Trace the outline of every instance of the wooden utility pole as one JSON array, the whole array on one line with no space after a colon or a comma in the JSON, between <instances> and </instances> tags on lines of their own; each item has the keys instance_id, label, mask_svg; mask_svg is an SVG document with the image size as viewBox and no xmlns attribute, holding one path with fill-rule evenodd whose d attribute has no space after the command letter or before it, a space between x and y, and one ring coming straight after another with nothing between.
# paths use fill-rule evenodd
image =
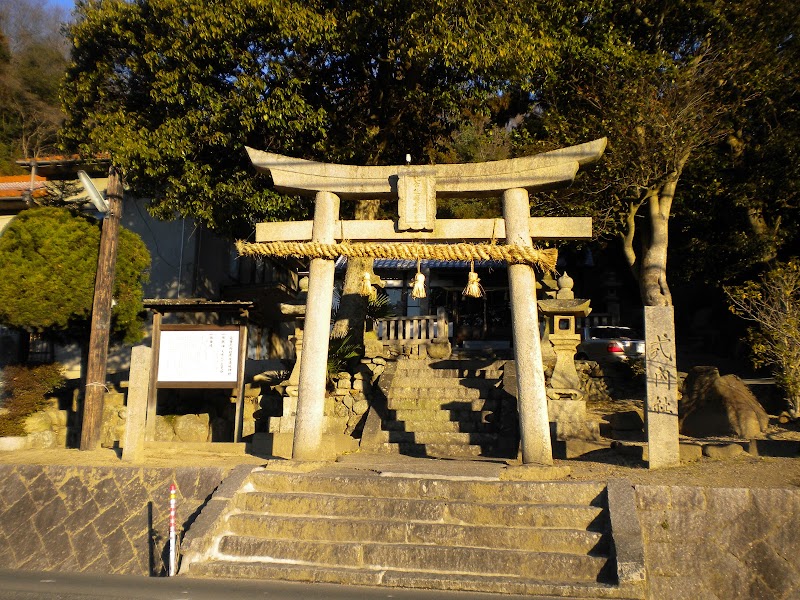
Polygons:
<instances>
[{"instance_id":1,"label":"wooden utility pole","mask_svg":"<svg viewBox=\"0 0 800 600\"><path fill-rule=\"evenodd\" d=\"M119 229L122 210L123 188L122 178L118 169L112 165L109 171L106 198L109 208L103 219L93 302L84 399L82 429L80 450L93 450L99 447L100 441L107 368L107 359L113 297L113 293Z\"/></svg>"}]
</instances>

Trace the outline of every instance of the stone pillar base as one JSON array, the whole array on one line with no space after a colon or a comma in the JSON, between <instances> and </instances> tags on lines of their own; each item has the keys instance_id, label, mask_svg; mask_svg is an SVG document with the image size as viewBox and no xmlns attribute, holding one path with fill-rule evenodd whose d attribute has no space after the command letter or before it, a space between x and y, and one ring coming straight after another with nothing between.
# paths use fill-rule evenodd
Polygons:
<instances>
[{"instance_id":1,"label":"stone pillar base","mask_svg":"<svg viewBox=\"0 0 800 600\"><path fill-rule=\"evenodd\" d=\"M600 440L599 423L587 419L586 404L583 394L575 390L552 390L548 391L548 415L550 422L556 424L556 436L558 440L576 439L594 441Z\"/></svg>"},{"instance_id":2,"label":"stone pillar base","mask_svg":"<svg viewBox=\"0 0 800 600\"><path fill-rule=\"evenodd\" d=\"M261 433L254 434L250 449L250 453L261 456L268 456L291 459L293 446L293 431L291 432ZM359 441L345 434L323 433L320 448L320 461L334 461L340 455L358 450Z\"/></svg>"}]
</instances>

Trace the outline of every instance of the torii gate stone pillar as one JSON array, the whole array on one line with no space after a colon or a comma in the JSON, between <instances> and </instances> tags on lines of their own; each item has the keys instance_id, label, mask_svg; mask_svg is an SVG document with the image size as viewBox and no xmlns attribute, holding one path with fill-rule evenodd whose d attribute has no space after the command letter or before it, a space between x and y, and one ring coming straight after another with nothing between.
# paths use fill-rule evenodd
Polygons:
<instances>
[{"instance_id":1,"label":"torii gate stone pillar","mask_svg":"<svg viewBox=\"0 0 800 600\"><path fill-rule=\"evenodd\" d=\"M318 457L322 438L322 421L324 406L331 308L333 299L334 271L334 261L321 258L313 258L310 265L304 333L305 344L301 357L298 393L298 407L294 434L293 457L300 459L313 459ZM316 197L312 236L312 241L322 243L333 243L335 223L338 218L339 198L334 194L327 192L317 192Z\"/></svg>"},{"instance_id":2,"label":"torii gate stone pillar","mask_svg":"<svg viewBox=\"0 0 800 600\"><path fill-rule=\"evenodd\" d=\"M533 264L554 266L554 254L534 249L532 240L588 239L591 235L591 218L530 218L529 192L570 184L581 165L597 160L604 151L606 140L602 139L529 157L475 164L369 167L319 163L248 149L251 160L258 171L269 172L278 191L303 195L316 194L314 221L257 224L255 244L238 243L240 253L311 257L305 327L292 455L296 460L324 459L323 430L326 372L335 259L338 255L410 258L446 257L460 260L502 258L508 263L523 463L529 464L553 464L538 320ZM503 219L436 220L436 195L446 197L502 196ZM338 216L339 199L398 199L398 221L339 221ZM505 239L505 245L494 244Z\"/></svg>"}]
</instances>

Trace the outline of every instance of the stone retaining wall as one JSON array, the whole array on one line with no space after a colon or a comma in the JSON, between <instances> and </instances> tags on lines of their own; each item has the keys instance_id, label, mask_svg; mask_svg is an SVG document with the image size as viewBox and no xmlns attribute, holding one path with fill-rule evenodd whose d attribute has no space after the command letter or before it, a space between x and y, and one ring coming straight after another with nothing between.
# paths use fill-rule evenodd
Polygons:
<instances>
[{"instance_id":1,"label":"stone retaining wall","mask_svg":"<svg viewBox=\"0 0 800 600\"><path fill-rule=\"evenodd\" d=\"M650 596L654 600L702 599L739 600L788 600L800 597L800 489L738 489L655 486L636 486L637 508L643 534Z\"/></svg>"},{"instance_id":2,"label":"stone retaining wall","mask_svg":"<svg viewBox=\"0 0 800 600\"><path fill-rule=\"evenodd\" d=\"M177 485L177 514L179 527L186 531L230 470L219 467L152 468L146 467L88 467L25 465L1 465L0 470L0 550L5 558L4 567L11 569L151 575L164 575L168 534L169 484ZM701 599L750 600L789 600L797 597L800 589L800 489L738 489L637 485L635 489L637 514L641 525L650 599L655 600Z\"/></svg>"},{"instance_id":3,"label":"stone retaining wall","mask_svg":"<svg viewBox=\"0 0 800 600\"><path fill-rule=\"evenodd\" d=\"M4 558L3 568L14 569L146 575L164 574L167 555L169 508L169 485L174 482L177 488L176 510L178 527L186 530L228 470L221 468L78 467L73 466L1 465L0 473L0 552Z\"/></svg>"}]
</instances>

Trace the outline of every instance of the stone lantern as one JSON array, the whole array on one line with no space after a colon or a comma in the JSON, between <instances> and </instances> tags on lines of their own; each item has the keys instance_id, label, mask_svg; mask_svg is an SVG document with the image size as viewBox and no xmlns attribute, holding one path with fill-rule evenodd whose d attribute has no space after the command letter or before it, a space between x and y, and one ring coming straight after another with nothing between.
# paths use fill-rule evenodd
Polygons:
<instances>
[{"instance_id":1,"label":"stone lantern","mask_svg":"<svg viewBox=\"0 0 800 600\"><path fill-rule=\"evenodd\" d=\"M549 420L556 423L557 438L562 439L576 438L585 439L598 439L599 433L597 424L587 421L585 399L578 374L575 367L574 356L581 337L576 331L575 322L576 317L586 317L591 311L589 299L576 299L572 290L573 280L565 273L558 280L559 288L555 298L542 299L538 301L539 310L548 322L549 342L555 355L555 364L547 391Z\"/></svg>"}]
</instances>

